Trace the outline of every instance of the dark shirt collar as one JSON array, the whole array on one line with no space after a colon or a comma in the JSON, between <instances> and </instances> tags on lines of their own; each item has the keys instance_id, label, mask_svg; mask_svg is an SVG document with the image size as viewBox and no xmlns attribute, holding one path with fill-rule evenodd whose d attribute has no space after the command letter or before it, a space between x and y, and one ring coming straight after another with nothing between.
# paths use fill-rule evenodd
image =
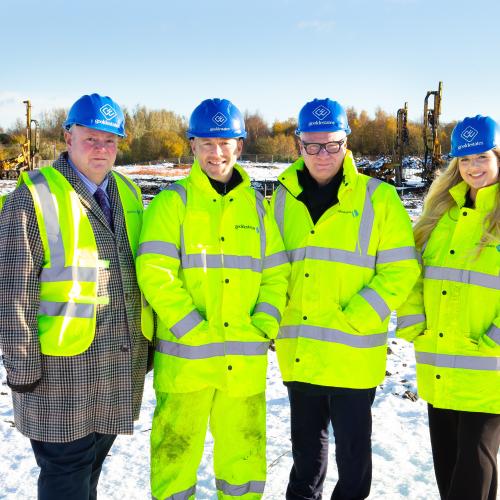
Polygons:
<instances>
[{"instance_id":1,"label":"dark shirt collar","mask_svg":"<svg viewBox=\"0 0 500 500\"><path fill-rule=\"evenodd\" d=\"M234 167L233 169L231 177L227 183L224 183L213 179L207 176L212 186L218 194L223 196L228 193L242 182L242 178L241 174Z\"/></svg>"}]
</instances>

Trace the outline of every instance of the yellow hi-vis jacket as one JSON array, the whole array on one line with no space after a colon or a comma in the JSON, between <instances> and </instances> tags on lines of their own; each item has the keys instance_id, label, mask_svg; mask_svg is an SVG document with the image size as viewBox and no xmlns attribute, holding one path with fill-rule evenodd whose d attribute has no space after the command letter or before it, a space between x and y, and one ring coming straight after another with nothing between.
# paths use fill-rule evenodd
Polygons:
<instances>
[{"instance_id":1,"label":"yellow hi-vis jacket","mask_svg":"<svg viewBox=\"0 0 500 500\"><path fill-rule=\"evenodd\" d=\"M98 296L98 268L108 266L108 262L99 259L95 237L89 220L75 190L63 175L53 167L44 167L39 170L23 173L19 182L26 184L32 196L45 256L40 279L40 305L38 315L38 333L42 354L56 356L72 356L80 354L89 348L94 338L96 326L96 305L108 303L109 297ZM123 175L113 172L124 211L127 233L133 255L136 255L141 224L143 207L139 188ZM152 310L144 302L142 310L142 323L144 335L151 340L153 329Z\"/></svg>"},{"instance_id":2,"label":"yellow hi-vis jacket","mask_svg":"<svg viewBox=\"0 0 500 500\"><path fill-rule=\"evenodd\" d=\"M398 324L397 335L414 343L417 366L417 379L419 395L437 408L500 414L500 238L488 245L478 255L477 250L483 231L483 221L485 216L492 211L498 198L498 183L478 190L475 208L464 208L468 186L464 181L449 190L456 203L441 219L432 232L422 255L423 275L416 284L408 299L398 310Z\"/></svg>"},{"instance_id":3,"label":"yellow hi-vis jacket","mask_svg":"<svg viewBox=\"0 0 500 500\"><path fill-rule=\"evenodd\" d=\"M276 346L283 381L297 381L326 386L354 388L370 388L379 384L385 375L387 330L390 312L401 304L410 291L419 273L410 220L394 188L378 180L358 173L349 150L343 162L344 176L338 192L339 202L327 210L314 225L306 206L296 198L302 190L297 178L297 171L306 167L301 157L279 176L281 185L273 196L272 207L292 265L291 277L288 291L289 301L284 313Z\"/></svg>"},{"instance_id":4,"label":"yellow hi-vis jacket","mask_svg":"<svg viewBox=\"0 0 500 500\"><path fill-rule=\"evenodd\" d=\"M154 388L162 392L191 392L214 386L233 395L252 395L265 390L268 344L277 334L282 311L285 305L289 265L279 232L274 221L266 211L267 202L251 188L249 177L239 165L234 165L244 180L225 196L219 195L212 187L196 160L188 177L179 181L157 195L145 212L137 263L139 286L159 317L154 365Z\"/></svg>"}]
</instances>

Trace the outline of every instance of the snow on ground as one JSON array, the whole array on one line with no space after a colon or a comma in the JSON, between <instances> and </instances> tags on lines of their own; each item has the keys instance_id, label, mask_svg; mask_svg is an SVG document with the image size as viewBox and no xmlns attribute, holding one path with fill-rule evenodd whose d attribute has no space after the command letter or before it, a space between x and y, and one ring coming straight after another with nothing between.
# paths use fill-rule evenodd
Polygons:
<instances>
[{"instance_id":1,"label":"snow on ground","mask_svg":"<svg viewBox=\"0 0 500 500\"><path fill-rule=\"evenodd\" d=\"M415 500L429 500L438 498L433 471L427 427L426 404L421 400L414 402L404 397L406 390L416 392L415 381L415 365L412 347L404 341L394 338L391 333L388 344L392 353L388 355L387 377L379 387L373 408L373 484L370 498L382 500L410 499ZM104 499L121 499L140 500L150 498L149 481L149 438L155 401L151 374L146 380L141 414L133 436L119 436L105 463L99 486L99 498ZM0 500L36 499L36 481L38 470L27 438L23 437L12 425L13 420L10 391L5 384L5 372L2 365L0 369L0 438L2 442L2 458L0 464ZM270 351L267 389L268 477L264 499L283 500L292 460L289 433L289 410L286 390L281 381L275 354ZM212 441L208 433L203 460L199 470L197 499L207 500L216 498L212 468ZM329 498L337 478L334 456L334 441L331 435L330 462L325 488L325 498ZM391 323L391 331L394 327L394 319Z\"/></svg>"}]
</instances>

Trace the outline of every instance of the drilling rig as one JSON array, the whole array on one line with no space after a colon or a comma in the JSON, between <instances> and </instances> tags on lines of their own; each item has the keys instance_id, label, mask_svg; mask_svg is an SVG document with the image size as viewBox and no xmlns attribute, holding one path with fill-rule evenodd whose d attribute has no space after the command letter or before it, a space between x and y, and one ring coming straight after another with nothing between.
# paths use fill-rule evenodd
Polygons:
<instances>
[{"instance_id":1,"label":"drilling rig","mask_svg":"<svg viewBox=\"0 0 500 500\"><path fill-rule=\"evenodd\" d=\"M442 90L442 82L439 82L438 91L428 91L425 98L424 103L423 130L424 153L423 178L428 183L432 182L433 173L442 165L441 154L441 147L438 136L439 128L439 119L441 112ZM430 108L429 101L430 96L433 98L433 104Z\"/></svg>"},{"instance_id":2,"label":"drilling rig","mask_svg":"<svg viewBox=\"0 0 500 500\"><path fill-rule=\"evenodd\" d=\"M395 176L395 182L396 186L401 187L403 182L402 171L402 166L404 155L404 149L409 143L409 133L407 125L408 117L408 105L405 101L404 107L397 110L397 129L395 151L395 156L398 162L394 162Z\"/></svg>"},{"instance_id":3,"label":"drilling rig","mask_svg":"<svg viewBox=\"0 0 500 500\"><path fill-rule=\"evenodd\" d=\"M0 179L5 178L17 178L22 171L27 170L33 170L36 156L39 150L40 142L40 131L38 121L31 118L31 104L30 100L22 101L26 106L26 119L25 138L21 148L21 152L15 157L3 160L0 160Z\"/></svg>"}]
</instances>

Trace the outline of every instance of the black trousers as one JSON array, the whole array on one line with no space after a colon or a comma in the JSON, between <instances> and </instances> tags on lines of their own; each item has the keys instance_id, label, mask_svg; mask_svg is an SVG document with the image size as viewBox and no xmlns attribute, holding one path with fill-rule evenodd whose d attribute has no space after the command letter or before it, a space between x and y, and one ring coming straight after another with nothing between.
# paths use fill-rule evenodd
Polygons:
<instances>
[{"instance_id":1,"label":"black trousers","mask_svg":"<svg viewBox=\"0 0 500 500\"><path fill-rule=\"evenodd\" d=\"M475 412L469 412L434 408L430 403L428 407L429 426L435 473L439 491L442 500L497 500L497 458L500 442L500 415Z\"/></svg>"},{"instance_id":2,"label":"black trousers","mask_svg":"<svg viewBox=\"0 0 500 500\"><path fill-rule=\"evenodd\" d=\"M369 496L372 474L372 462L371 443L372 423L371 408L375 395L375 389L356 389L332 388L327 395L310 394L288 387L291 412L291 431L293 463L286 495L286 500L317 500L322 498L323 486L326 475L328 459L328 450L329 424L332 423L335 439L336 460L339 478L331 497L332 500L360 500Z\"/></svg>"},{"instance_id":3,"label":"black trousers","mask_svg":"<svg viewBox=\"0 0 500 500\"><path fill-rule=\"evenodd\" d=\"M41 470L38 479L38 500L97 500L97 486L103 463L117 435L108 435L96 433L92 433L85 437L68 443L51 443L31 440L31 445L33 449L37 463Z\"/></svg>"}]
</instances>

